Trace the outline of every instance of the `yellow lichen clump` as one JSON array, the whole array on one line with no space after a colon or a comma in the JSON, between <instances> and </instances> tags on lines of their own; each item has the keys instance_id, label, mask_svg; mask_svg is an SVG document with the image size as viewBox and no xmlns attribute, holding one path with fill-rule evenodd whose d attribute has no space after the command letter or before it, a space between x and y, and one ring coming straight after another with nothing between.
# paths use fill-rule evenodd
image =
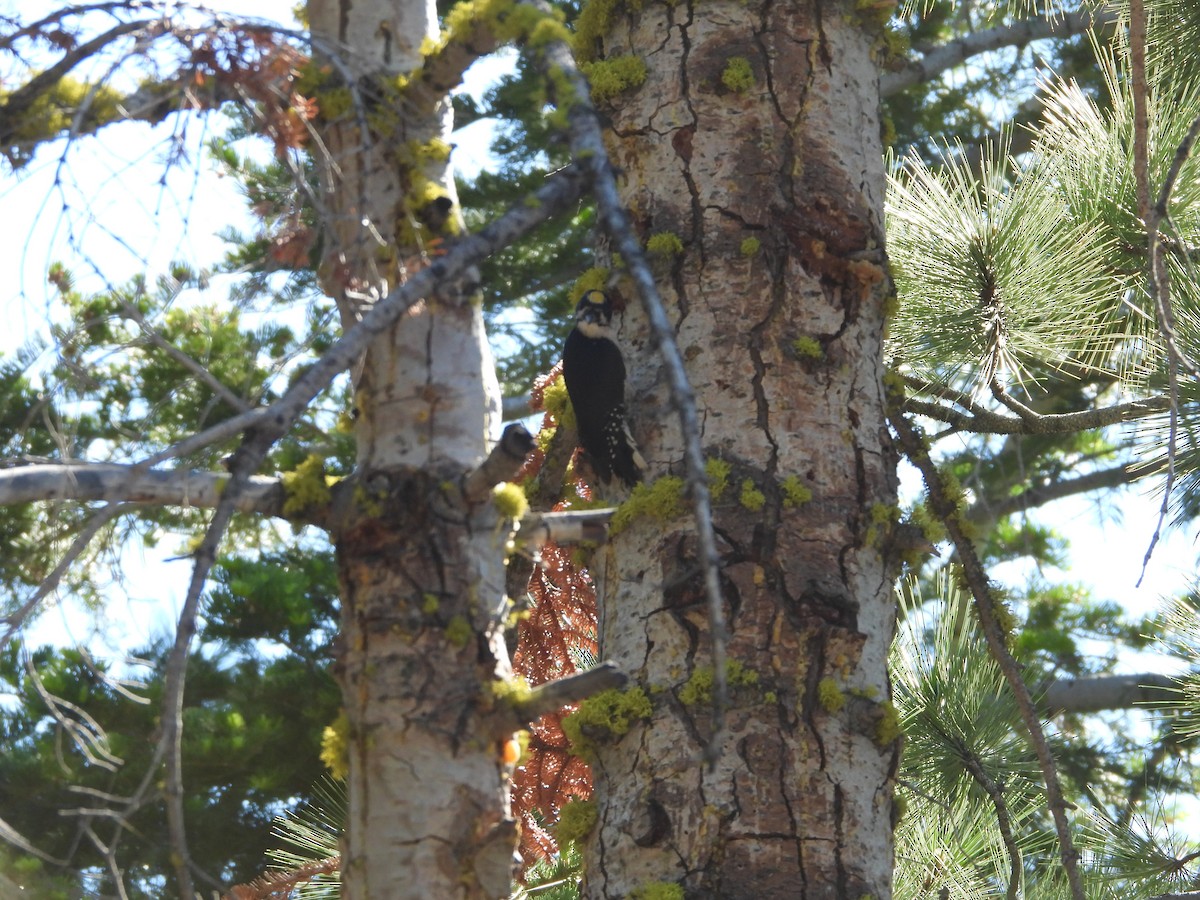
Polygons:
<instances>
[{"instance_id":1,"label":"yellow lichen clump","mask_svg":"<svg viewBox=\"0 0 1200 900\"><path fill-rule=\"evenodd\" d=\"M594 828L598 820L598 813L595 801L573 799L560 809L556 833L560 844L579 841L586 837Z\"/></svg>"},{"instance_id":2,"label":"yellow lichen clump","mask_svg":"<svg viewBox=\"0 0 1200 900\"><path fill-rule=\"evenodd\" d=\"M280 474L285 497L282 511L285 517L301 517L327 505L330 500L330 484L336 481L327 477L324 470L324 457L312 453L293 470Z\"/></svg>"},{"instance_id":3,"label":"yellow lichen clump","mask_svg":"<svg viewBox=\"0 0 1200 900\"><path fill-rule=\"evenodd\" d=\"M764 507L766 498L764 493L756 487L752 480L746 478L742 483L740 497L740 502L743 507L753 512L759 511Z\"/></svg>"},{"instance_id":4,"label":"yellow lichen clump","mask_svg":"<svg viewBox=\"0 0 1200 900\"><path fill-rule=\"evenodd\" d=\"M649 699L642 687L637 686L625 691L613 689L604 691L581 702L577 711L564 718L561 723L562 730L571 742L573 752L586 759L592 756L595 746L590 735L600 731L606 731L615 736L623 736L629 732L635 721L649 719L653 710Z\"/></svg>"},{"instance_id":5,"label":"yellow lichen clump","mask_svg":"<svg viewBox=\"0 0 1200 900\"><path fill-rule=\"evenodd\" d=\"M559 375L552 383L546 386L543 392L543 408L554 418L556 422L569 428L574 428L576 424L574 412L563 376Z\"/></svg>"},{"instance_id":6,"label":"yellow lichen clump","mask_svg":"<svg viewBox=\"0 0 1200 900\"><path fill-rule=\"evenodd\" d=\"M705 471L708 482L710 494L714 501L718 501L728 488L728 483L732 468L730 463L719 458L709 458L705 464Z\"/></svg>"},{"instance_id":7,"label":"yellow lichen clump","mask_svg":"<svg viewBox=\"0 0 1200 900\"><path fill-rule=\"evenodd\" d=\"M569 291L569 298L572 304L577 304L584 294L591 290L604 290L607 284L610 272L607 268L597 267L591 267L583 272L576 280Z\"/></svg>"},{"instance_id":8,"label":"yellow lichen clump","mask_svg":"<svg viewBox=\"0 0 1200 900\"><path fill-rule=\"evenodd\" d=\"M647 72L646 64L640 57L633 55L623 55L604 60L582 64L580 68L589 80L593 101L601 102L644 84Z\"/></svg>"},{"instance_id":9,"label":"yellow lichen clump","mask_svg":"<svg viewBox=\"0 0 1200 900\"><path fill-rule=\"evenodd\" d=\"M521 486L510 482L506 482L495 486L492 493L493 503L499 513L506 518L519 519L528 511L528 501L524 491Z\"/></svg>"},{"instance_id":10,"label":"yellow lichen clump","mask_svg":"<svg viewBox=\"0 0 1200 900\"><path fill-rule=\"evenodd\" d=\"M646 243L646 249L653 254L664 256L681 255L684 251L684 247L680 237L670 232L660 232L651 236Z\"/></svg>"},{"instance_id":11,"label":"yellow lichen clump","mask_svg":"<svg viewBox=\"0 0 1200 900\"><path fill-rule=\"evenodd\" d=\"M335 779L344 780L348 774L349 723L346 715L343 710L334 721L323 730L321 742L320 759Z\"/></svg>"},{"instance_id":12,"label":"yellow lichen clump","mask_svg":"<svg viewBox=\"0 0 1200 900\"><path fill-rule=\"evenodd\" d=\"M630 893L630 900L685 900L685 893L683 887L677 884L668 882L656 882L634 888Z\"/></svg>"},{"instance_id":13,"label":"yellow lichen clump","mask_svg":"<svg viewBox=\"0 0 1200 900\"><path fill-rule=\"evenodd\" d=\"M610 522L610 538L621 532L636 519L644 516L659 522L667 522L682 515L684 511L683 498L684 484L683 479L676 476L666 475L650 483L642 483L635 486L629 498L617 508Z\"/></svg>"},{"instance_id":14,"label":"yellow lichen clump","mask_svg":"<svg viewBox=\"0 0 1200 900\"><path fill-rule=\"evenodd\" d=\"M833 678L827 677L820 680L818 684L817 699L821 706L827 713L836 714L846 705L846 698L844 693Z\"/></svg>"},{"instance_id":15,"label":"yellow lichen clump","mask_svg":"<svg viewBox=\"0 0 1200 900\"><path fill-rule=\"evenodd\" d=\"M756 83L753 70L749 60L743 57L731 57L727 62L726 66L721 76L721 81L724 86L735 93L743 93L749 91Z\"/></svg>"},{"instance_id":16,"label":"yellow lichen clump","mask_svg":"<svg viewBox=\"0 0 1200 900\"><path fill-rule=\"evenodd\" d=\"M781 482L781 487L783 494L783 508L788 509L797 507L811 501L813 495L811 489L804 485L799 477L795 475L790 475Z\"/></svg>"},{"instance_id":17,"label":"yellow lichen clump","mask_svg":"<svg viewBox=\"0 0 1200 900\"><path fill-rule=\"evenodd\" d=\"M751 257L757 255L761 248L761 241L756 237L747 237L741 241L739 250L742 256L747 257Z\"/></svg>"}]
</instances>

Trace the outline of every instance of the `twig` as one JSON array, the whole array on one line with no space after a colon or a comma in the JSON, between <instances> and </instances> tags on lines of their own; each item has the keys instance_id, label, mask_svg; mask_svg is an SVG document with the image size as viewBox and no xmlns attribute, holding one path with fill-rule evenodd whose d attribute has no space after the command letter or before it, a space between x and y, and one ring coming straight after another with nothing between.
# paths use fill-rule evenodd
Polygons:
<instances>
[{"instance_id":1,"label":"twig","mask_svg":"<svg viewBox=\"0 0 1200 900\"><path fill-rule=\"evenodd\" d=\"M0 817L0 840L26 852L46 862L59 866L65 866L69 861L58 859L42 851L34 845L18 831Z\"/></svg>"},{"instance_id":2,"label":"twig","mask_svg":"<svg viewBox=\"0 0 1200 900\"><path fill-rule=\"evenodd\" d=\"M1079 868L1079 854L1074 845L1066 812L1067 806L1058 776L1057 767L1041 725L1039 714L1024 680L1019 665L1008 650L1004 632L996 617L995 604L986 573L964 528L959 508L947 495L941 475L932 461L921 435L902 413L893 409L889 414L889 420L906 455L922 474L931 511L942 520L955 547L966 583L975 601L975 606L990 653L1000 668L1013 694L1040 764L1046 786L1048 805L1053 818L1060 845L1060 856L1070 885L1072 900L1084 900L1085 896Z\"/></svg>"},{"instance_id":3,"label":"twig","mask_svg":"<svg viewBox=\"0 0 1200 900\"><path fill-rule=\"evenodd\" d=\"M1170 172L1161 189L1157 202L1152 207L1149 165L1149 86L1146 63L1147 16L1143 0L1130 0L1129 36L1131 67L1131 87L1134 115L1134 174L1139 215L1145 224L1147 235L1149 278L1158 327L1167 351L1170 406L1168 432L1166 476L1163 498L1154 532L1146 552L1137 585L1142 583L1168 514L1176 473L1176 456L1179 416L1179 371L1184 359L1176 340L1174 315L1171 302L1169 276L1163 264L1159 231L1162 219L1166 217L1169 198L1175 182L1200 128L1200 118L1194 123L1175 155Z\"/></svg>"},{"instance_id":4,"label":"twig","mask_svg":"<svg viewBox=\"0 0 1200 900\"><path fill-rule=\"evenodd\" d=\"M109 750L107 737L102 727L88 712L77 705L50 693L44 685L31 657L27 652L22 652L22 662L31 683L55 720L71 737L76 746L91 764L115 772L124 761ZM64 710L73 714L79 721L65 715Z\"/></svg>"},{"instance_id":5,"label":"twig","mask_svg":"<svg viewBox=\"0 0 1200 900\"><path fill-rule=\"evenodd\" d=\"M728 701L726 669L726 646L728 638L719 579L719 563L696 402L671 325L641 244L634 233L628 214L620 199L612 166L603 143L599 120L590 101L590 90L565 43L552 42L545 49L545 64L558 71L570 86L573 96L555 98L560 105L567 105L571 150L576 165L586 172L597 206L599 223L624 261L650 325L651 343L658 351L667 374L672 406L678 415L685 448L686 481L691 499L697 532L699 560L703 572L707 600L714 679L712 731L704 751L705 761L712 767L719 758ZM547 8L541 0L538 8Z\"/></svg>"},{"instance_id":6,"label":"twig","mask_svg":"<svg viewBox=\"0 0 1200 900\"><path fill-rule=\"evenodd\" d=\"M171 343L147 322L142 314L132 303L124 301L122 313L137 324L142 334L153 344L212 389L214 393L238 412L244 412L252 406L249 402L235 394L200 363Z\"/></svg>"},{"instance_id":7,"label":"twig","mask_svg":"<svg viewBox=\"0 0 1200 900\"><path fill-rule=\"evenodd\" d=\"M22 626L27 618L43 599L56 589L70 567L86 549L97 533L111 520L132 508L126 504L109 504L92 514L53 570L43 579L31 596L12 612L0 618L0 623L4 629L0 636L0 647L4 646ZM0 479L7 473L0 471Z\"/></svg>"},{"instance_id":8,"label":"twig","mask_svg":"<svg viewBox=\"0 0 1200 900\"><path fill-rule=\"evenodd\" d=\"M296 869L284 872L272 872L263 875L248 884L234 886L227 894L223 895L222 900L264 900L294 896L293 892L303 884L323 875L329 875L339 870L341 863L340 855L311 862Z\"/></svg>"}]
</instances>

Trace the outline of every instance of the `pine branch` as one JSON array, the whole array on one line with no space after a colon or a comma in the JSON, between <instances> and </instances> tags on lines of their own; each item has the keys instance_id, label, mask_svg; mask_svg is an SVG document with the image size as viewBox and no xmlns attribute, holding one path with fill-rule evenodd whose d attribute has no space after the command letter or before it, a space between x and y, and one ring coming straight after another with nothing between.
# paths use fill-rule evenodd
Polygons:
<instances>
[{"instance_id":1,"label":"pine branch","mask_svg":"<svg viewBox=\"0 0 1200 900\"><path fill-rule=\"evenodd\" d=\"M906 376L905 384L925 393L931 394L960 408L954 409L937 402L906 396L902 409L952 425L955 430L983 434L1046 435L1075 433L1079 431L1105 427L1152 416L1170 409L1170 398L1161 396L1153 396L1125 403L1068 413L1054 414L1040 414L1022 405L1023 415L1008 415L991 410L981 405L970 395L945 386Z\"/></svg>"},{"instance_id":2,"label":"pine branch","mask_svg":"<svg viewBox=\"0 0 1200 900\"><path fill-rule=\"evenodd\" d=\"M1115 24L1120 16L1114 7L1106 6L1096 10L1082 9L1061 15L1040 16L1009 24L975 32L940 46L924 55L921 59L906 63L902 70L883 75L880 82L880 96L887 98L916 84L929 81L975 56L1005 47L1022 47L1034 41L1052 37L1069 37L1090 29L1096 29Z\"/></svg>"},{"instance_id":3,"label":"pine branch","mask_svg":"<svg viewBox=\"0 0 1200 900\"><path fill-rule=\"evenodd\" d=\"M247 884L234 886L227 894L223 895L222 900L284 900L293 896L296 889L318 877L332 874L340 870L341 860L340 855L317 860L293 870L267 873Z\"/></svg>"},{"instance_id":4,"label":"pine branch","mask_svg":"<svg viewBox=\"0 0 1200 900\"><path fill-rule=\"evenodd\" d=\"M136 324L145 338L199 380L210 387L216 395L238 412L244 412L252 406L248 401L238 396L199 362L167 340L159 331L150 325L137 307L125 300L122 305L122 314Z\"/></svg>"},{"instance_id":5,"label":"pine branch","mask_svg":"<svg viewBox=\"0 0 1200 900\"><path fill-rule=\"evenodd\" d=\"M1010 862L1009 881L1005 900L1016 900L1020 893L1022 881L1022 856L1013 832L1012 823L1002 787L989 776L980 761L974 755L967 755L963 760L964 767L969 774L990 798L996 815L997 825Z\"/></svg>"},{"instance_id":6,"label":"pine branch","mask_svg":"<svg viewBox=\"0 0 1200 900\"><path fill-rule=\"evenodd\" d=\"M922 436L903 414L893 408L888 417L905 454L922 474L931 510L944 524L957 552L964 580L974 599L975 607L989 651L1001 670L1013 694L1041 767L1046 787L1048 804L1059 840L1060 856L1071 890L1072 900L1085 900L1079 865L1080 854L1075 848L1067 815L1067 803L1063 794L1055 762L1041 724L1040 717L1018 663L1009 652L1004 631L997 617L996 600L991 590L988 577L971 541L966 534L958 505L947 493L940 473L930 457Z\"/></svg>"}]
</instances>

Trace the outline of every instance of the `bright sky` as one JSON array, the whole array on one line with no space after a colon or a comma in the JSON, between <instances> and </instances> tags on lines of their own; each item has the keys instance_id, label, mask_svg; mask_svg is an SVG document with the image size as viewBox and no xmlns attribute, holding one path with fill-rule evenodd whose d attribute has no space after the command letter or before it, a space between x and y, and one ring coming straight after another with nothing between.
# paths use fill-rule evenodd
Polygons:
<instances>
[{"instance_id":1,"label":"bright sky","mask_svg":"<svg viewBox=\"0 0 1200 900\"><path fill-rule=\"evenodd\" d=\"M16 176L0 174L0 200L12 239L0 243L0 310L9 326L0 331L0 352L10 352L32 334L43 334L55 314L53 294L44 281L49 262L64 260L85 285L102 286L101 275L114 284L147 269L161 271L171 260L184 259L203 266L218 258L225 245L214 235L228 225L244 225L248 221L233 183L214 176L198 149L207 136L203 122L190 121L179 136L192 161L163 176L161 139L173 126L125 125L80 142L60 168L61 147L45 153ZM1193 534L1168 531L1160 543L1141 587L1136 586L1157 516L1157 499L1133 488L1122 495L1120 522L1099 522L1093 502L1085 498L1065 501L1034 515L1071 537L1070 563L1065 571L1044 573L1048 580L1066 579L1094 586L1097 598L1116 600L1138 617L1158 608L1163 597L1183 590L1195 576L1197 552ZM129 547L130 594L124 614L109 618L122 624L117 643L136 642L167 629L186 584L188 563L164 561L178 549L164 545L155 551ZM470 173L487 164L488 124L480 122L457 134L455 164ZM293 0L222 0L209 7L290 23ZM478 66L468 74L468 91L477 94L512 62L506 61ZM46 617L47 633L78 638L82 620L67 611ZM1018 589L1030 574L1027 566L1007 566L995 575ZM20 4L27 16L54 5L45 1ZM119 236L110 231L110 223L119 223Z\"/></svg>"}]
</instances>

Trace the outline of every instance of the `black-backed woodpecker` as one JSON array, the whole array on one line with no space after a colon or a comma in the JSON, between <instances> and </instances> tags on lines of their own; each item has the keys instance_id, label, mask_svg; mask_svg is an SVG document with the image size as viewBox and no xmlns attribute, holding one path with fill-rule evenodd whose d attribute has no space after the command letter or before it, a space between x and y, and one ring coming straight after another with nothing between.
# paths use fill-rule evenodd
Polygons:
<instances>
[{"instance_id":1,"label":"black-backed woodpecker","mask_svg":"<svg viewBox=\"0 0 1200 900\"><path fill-rule=\"evenodd\" d=\"M597 477L604 484L610 483L615 476L629 488L640 482L645 465L628 428L624 395L626 372L621 352L615 340L612 300L602 291L590 290L583 295L576 308L575 326L566 340L563 353L563 375L576 418L580 442Z\"/></svg>"}]
</instances>

